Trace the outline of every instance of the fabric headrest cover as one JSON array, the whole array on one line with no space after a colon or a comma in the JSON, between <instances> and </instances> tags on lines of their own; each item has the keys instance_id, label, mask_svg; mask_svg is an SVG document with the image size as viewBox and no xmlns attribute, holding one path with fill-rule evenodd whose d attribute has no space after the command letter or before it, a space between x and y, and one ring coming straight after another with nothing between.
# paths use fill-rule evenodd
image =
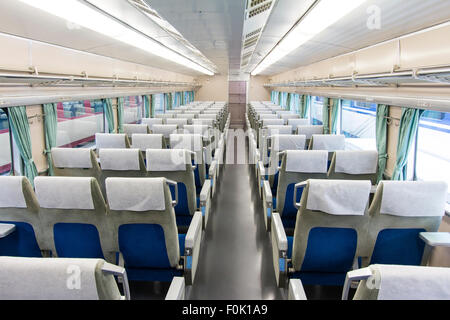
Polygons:
<instances>
[{"instance_id":1,"label":"fabric headrest cover","mask_svg":"<svg viewBox=\"0 0 450 320\"><path fill-rule=\"evenodd\" d=\"M108 148L126 148L126 134L116 134L100 133L96 133L96 145L97 149Z\"/></svg>"},{"instance_id":2,"label":"fabric headrest cover","mask_svg":"<svg viewBox=\"0 0 450 320\"><path fill-rule=\"evenodd\" d=\"M382 200L380 209L380 213L398 216L413 217L431 217L435 216L440 217L445 214L445 207L447 196L448 188L446 183L442 181L382 181L383 189Z\"/></svg>"},{"instance_id":3,"label":"fabric headrest cover","mask_svg":"<svg viewBox=\"0 0 450 320\"><path fill-rule=\"evenodd\" d=\"M119 171L136 170L140 170L140 165L139 160L140 150L136 148L137 149L100 149L99 154L100 162L102 170L115 170Z\"/></svg>"},{"instance_id":4,"label":"fabric headrest cover","mask_svg":"<svg viewBox=\"0 0 450 320\"><path fill-rule=\"evenodd\" d=\"M91 149L87 148L52 148L51 152L53 161L56 168L92 168Z\"/></svg>"},{"instance_id":5,"label":"fabric headrest cover","mask_svg":"<svg viewBox=\"0 0 450 320\"><path fill-rule=\"evenodd\" d=\"M0 208L27 208L27 207L23 192L23 180L26 179L24 176L0 176Z\"/></svg>"},{"instance_id":6,"label":"fabric headrest cover","mask_svg":"<svg viewBox=\"0 0 450 320\"><path fill-rule=\"evenodd\" d=\"M140 212L147 211L165 211L165 199L164 192L165 178L106 178L106 189L108 201L111 210L117 210L136 211Z\"/></svg>"},{"instance_id":7,"label":"fabric headrest cover","mask_svg":"<svg viewBox=\"0 0 450 320\"><path fill-rule=\"evenodd\" d=\"M317 210L334 215L364 215L369 199L371 184L370 180L318 180L308 179L309 189L306 209L311 210Z\"/></svg>"},{"instance_id":8,"label":"fabric headrest cover","mask_svg":"<svg viewBox=\"0 0 450 320\"><path fill-rule=\"evenodd\" d=\"M95 178L85 177L35 177L35 185L36 195L41 208L56 209L69 209L92 210L95 208L94 207L91 190L91 181Z\"/></svg>"}]
</instances>

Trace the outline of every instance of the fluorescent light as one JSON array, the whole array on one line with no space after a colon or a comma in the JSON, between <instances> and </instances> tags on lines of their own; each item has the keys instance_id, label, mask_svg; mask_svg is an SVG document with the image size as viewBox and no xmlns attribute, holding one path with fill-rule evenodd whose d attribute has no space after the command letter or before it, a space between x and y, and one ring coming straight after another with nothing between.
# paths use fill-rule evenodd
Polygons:
<instances>
[{"instance_id":1,"label":"fluorescent light","mask_svg":"<svg viewBox=\"0 0 450 320\"><path fill-rule=\"evenodd\" d=\"M19 0L31 6L83 27L94 31L127 44L189 68L208 75L215 75L209 70L151 39L131 29L112 18L81 2L76 0Z\"/></svg>"},{"instance_id":2,"label":"fluorescent light","mask_svg":"<svg viewBox=\"0 0 450 320\"><path fill-rule=\"evenodd\" d=\"M367 0L321 0L285 37L263 60L251 73L251 75L256 75L260 73L271 65L275 63L285 56L305 43L327 28L335 23L366 1Z\"/></svg>"}]
</instances>

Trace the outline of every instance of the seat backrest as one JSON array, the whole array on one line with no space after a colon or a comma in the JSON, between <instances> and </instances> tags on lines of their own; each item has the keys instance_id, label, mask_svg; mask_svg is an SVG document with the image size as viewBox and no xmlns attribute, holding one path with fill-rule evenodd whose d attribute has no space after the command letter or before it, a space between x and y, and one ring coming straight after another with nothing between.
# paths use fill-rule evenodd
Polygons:
<instances>
[{"instance_id":1,"label":"seat backrest","mask_svg":"<svg viewBox=\"0 0 450 320\"><path fill-rule=\"evenodd\" d=\"M102 170L101 178L99 182L104 196L106 198L105 180L109 177L146 177L147 173L144 161L143 156L139 149L136 148L132 149L99 149L99 155L100 163Z\"/></svg>"},{"instance_id":2,"label":"seat backrest","mask_svg":"<svg viewBox=\"0 0 450 320\"><path fill-rule=\"evenodd\" d=\"M381 181L378 185L374 198L369 209L370 221L368 232L369 251L367 255L368 258L363 260L363 265L379 264L419 265L426 262L428 257L424 255L424 242L419 239L419 232L434 232L438 231L442 218L445 213L445 208L447 193L447 183L438 181Z\"/></svg>"},{"instance_id":3,"label":"seat backrest","mask_svg":"<svg viewBox=\"0 0 450 320\"><path fill-rule=\"evenodd\" d=\"M31 184L27 178L23 176L0 176L0 223L8 223L15 224L16 231L0 241L0 255L31 257L41 257L41 249L45 250L42 244L42 231L38 213L39 209L39 205Z\"/></svg>"},{"instance_id":4,"label":"seat backrest","mask_svg":"<svg viewBox=\"0 0 450 320\"><path fill-rule=\"evenodd\" d=\"M138 133L143 134L149 133L149 128L147 124L123 124L123 130L126 135L127 133L128 138L132 138L132 134Z\"/></svg>"},{"instance_id":5,"label":"seat backrest","mask_svg":"<svg viewBox=\"0 0 450 320\"><path fill-rule=\"evenodd\" d=\"M259 115L259 120L264 120L277 119L281 119L278 116L278 115L271 113L263 113Z\"/></svg>"},{"instance_id":6,"label":"seat backrest","mask_svg":"<svg viewBox=\"0 0 450 320\"><path fill-rule=\"evenodd\" d=\"M185 149L194 152L195 156L194 163L196 167L195 172L196 185L197 189L201 188L203 185L206 177L205 154L203 146L203 139L202 135L198 134L170 134L170 145L172 149Z\"/></svg>"},{"instance_id":7,"label":"seat backrest","mask_svg":"<svg viewBox=\"0 0 450 320\"><path fill-rule=\"evenodd\" d=\"M181 128L188 123L188 119L180 118L174 118L172 119L166 119L166 124L171 125L177 125L179 129L180 128Z\"/></svg>"},{"instance_id":8,"label":"seat backrest","mask_svg":"<svg viewBox=\"0 0 450 320\"><path fill-rule=\"evenodd\" d=\"M319 284L325 284L329 282L342 285L345 279L346 273L352 269L354 260L364 249L366 238L366 231L369 218L368 207L371 185L370 181L354 180L318 180L310 179L307 183L302 195L296 221L292 249L292 267L297 271L320 274L324 273L334 274L333 279L318 277L312 283Z\"/></svg>"},{"instance_id":9,"label":"seat backrest","mask_svg":"<svg viewBox=\"0 0 450 320\"><path fill-rule=\"evenodd\" d=\"M102 258L112 262L111 235L107 217L107 208L98 183L95 178L83 177L46 177L42 176L35 179L36 195L40 205L39 216L42 224L43 240L45 247L50 249L55 257L76 258Z\"/></svg>"},{"instance_id":10,"label":"seat backrest","mask_svg":"<svg viewBox=\"0 0 450 320\"><path fill-rule=\"evenodd\" d=\"M89 148L52 148L51 152L52 154L52 160L55 176L75 176L80 177L84 176L89 177L94 177L98 178L100 175L100 168L95 154L93 150Z\"/></svg>"},{"instance_id":11,"label":"seat backrest","mask_svg":"<svg viewBox=\"0 0 450 320\"><path fill-rule=\"evenodd\" d=\"M216 114L199 114L198 117L198 119L211 119L216 120L217 118Z\"/></svg>"},{"instance_id":12,"label":"seat backrest","mask_svg":"<svg viewBox=\"0 0 450 320\"><path fill-rule=\"evenodd\" d=\"M309 146L309 142L312 137L312 135L317 134L323 134L323 125L298 125L296 126L297 132L297 134L302 134L306 135L307 141Z\"/></svg>"},{"instance_id":13,"label":"seat backrest","mask_svg":"<svg viewBox=\"0 0 450 320\"><path fill-rule=\"evenodd\" d=\"M166 147L163 134L133 134L132 137L133 144L132 145L133 148L137 148L144 152L148 149L162 149L166 148Z\"/></svg>"},{"instance_id":14,"label":"seat backrest","mask_svg":"<svg viewBox=\"0 0 450 320\"><path fill-rule=\"evenodd\" d=\"M370 265L368 268L372 274L368 279L362 280L359 284L353 299L356 300L450 300L450 268L421 266L383 265L379 264L377 265Z\"/></svg>"},{"instance_id":15,"label":"seat backrest","mask_svg":"<svg viewBox=\"0 0 450 320\"><path fill-rule=\"evenodd\" d=\"M193 119L192 122L193 125L206 125L212 127L214 127L215 123L215 120L213 119Z\"/></svg>"},{"instance_id":16,"label":"seat backrest","mask_svg":"<svg viewBox=\"0 0 450 320\"><path fill-rule=\"evenodd\" d=\"M377 150L355 150L357 151L349 150L341 150L334 153L328 173L328 178L331 179L358 180L370 180L374 186L377 182L378 154Z\"/></svg>"},{"instance_id":17,"label":"seat backrest","mask_svg":"<svg viewBox=\"0 0 450 320\"><path fill-rule=\"evenodd\" d=\"M309 150L328 150L329 154L328 158L330 166L333 155L333 152L341 150L345 150L345 135L335 135L321 134L317 135L313 134L309 146Z\"/></svg>"},{"instance_id":18,"label":"seat backrest","mask_svg":"<svg viewBox=\"0 0 450 320\"><path fill-rule=\"evenodd\" d=\"M110 148L129 148L130 144L128 138L126 134L106 133L97 133L95 134L96 146L97 150L101 149Z\"/></svg>"},{"instance_id":19,"label":"seat backrest","mask_svg":"<svg viewBox=\"0 0 450 320\"><path fill-rule=\"evenodd\" d=\"M126 268L153 269L163 269L176 268L180 262L180 252L177 229L172 197L166 178L107 178L106 187L110 212L110 218L113 224L114 244L123 256Z\"/></svg>"},{"instance_id":20,"label":"seat backrest","mask_svg":"<svg viewBox=\"0 0 450 320\"><path fill-rule=\"evenodd\" d=\"M6 290L0 290L0 300L121 300L122 298L113 274L105 271L109 264L100 259L74 259L52 258L34 258L0 257L0 288L9 288Z\"/></svg>"},{"instance_id":21,"label":"seat backrest","mask_svg":"<svg viewBox=\"0 0 450 320\"><path fill-rule=\"evenodd\" d=\"M270 151L269 166L269 170L268 174L272 176L273 175L278 172L278 168L280 165L281 160L279 156L279 152L280 153L287 150L304 150L306 146L306 136L302 135L274 135L269 138Z\"/></svg>"},{"instance_id":22,"label":"seat backrest","mask_svg":"<svg viewBox=\"0 0 450 320\"><path fill-rule=\"evenodd\" d=\"M265 127L269 126L270 125L280 125L280 126L284 125L285 121L282 119L277 119L273 118L275 119L263 119L262 122L262 126Z\"/></svg>"},{"instance_id":23,"label":"seat backrest","mask_svg":"<svg viewBox=\"0 0 450 320\"><path fill-rule=\"evenodd\" d=\"M302 118L303 119L297 118L291 118L287 120L287 124L292 126L295 133L297 131L297 127L300 126L308 126L310 125L310 121L311 120ZM301 134L303 133L298 133Z\"/></svg>"},{"instance_id":24,"label":"seat backrest","mask_svg":"<svg viewBox=\"0 0 450 320\"><path fill-rule=\"evenodd\" d=\"M146 124L149 128L150 131L152 131L152 128L154 124L163 124L163 119L161 118L142 118L141 122L142 124Z\"/></svg>"},{"instance_id":25,"label":"seat backrest","mask_svg":"<svg viewBox=\"0 0 450 320\"><path fill-rule=\"evenodd\" d=\"M179 149L164 149L160 150L152 149L148 149L146 153L148 177L164 177L170 180L178 182L178 203L175 207L176 216L192 216L195 212L197 206L196 201L196 187L194 170L192 166L192 155L189 150ZM174 195L173 187L171 191Z\"/></svg>"},{"instance_id":26,"label":"seat backrest","mask_svg":"<svg viewBox=\"0 0 450 320\"><path fill-rule=\"evenodd\" d=\"M290 119L298 119L301 117L297 114L292 114L286 113L284 114L280 114L280 118L283 119L286 124L287 124Z\"/></svg>"},{"instance_id":27,"label":"seat backrest","mask_svg":"<svg viewBox=\"0 0 450 320\"><path fill-rule=\"evenodd\" d=\"M295 184L310 179L327 179L327 159L328 155L326 151L296 150L286 150L282 158L281 166L279 172L277 194L276 208L283 220L287 217L291 219L289 227L293 227L292 223L294 222L297 215L297 209L294 204L294 188ZM301 197L301 191L300 189L296 196L296 201L299 202Z\"/></svg>"},{"instance_id":28,"label":"seat backrest","mask_svg":"<svg viewBox=\"0 0 450 320\"><path fill-rule=\"evenodd\" d=\"M155 118L167 119L170 118L174 118L176 114L177 113L165 113L163 114L157 114L156 113Z\"/></svg>"}]
</instances>

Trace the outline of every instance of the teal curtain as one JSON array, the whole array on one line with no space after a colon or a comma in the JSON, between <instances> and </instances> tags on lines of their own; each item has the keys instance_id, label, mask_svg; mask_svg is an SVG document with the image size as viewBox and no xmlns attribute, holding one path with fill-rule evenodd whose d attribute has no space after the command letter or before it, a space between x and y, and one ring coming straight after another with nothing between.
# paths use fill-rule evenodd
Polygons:
<instances>
[{"instance_id":1,"label":"teal curtain","mask_svg":"<svg viewBox=\"0 0 450 320\"><path fill-rule=\"evenodd\" d=\"M276 93L277 92L273 91L271 93L271 101L274 103L276 103Z\"/></svg>"},{"instance_id":2,"label":"teal curtain","mask_svg":"<svg viewBox=\"0 0 450 320\"><path fill-rule=\"evenodd\" d=\"M165 93L166 103L166 110L172 110L172 93Z\"/></svg>"},{"instance_id":3,"label":"teal curtain","mask_svg":"<svg viewBox=\"0 0 450 320\"><path fill-rule=\"evenodd\" d=\"M155 111L154 112L155 103L156 95L151 95L150 98L150 117L154 117Z\"/></svg>"},{"instance_id":4,"label":"teal curtain","mask_svg":"<svg viewBox=\"0 0 450 320\"><path fill-rule=\"evenodd\" d=\"M310 103L310 96L306 95L302 95L300 99L300 103L299 112L301 118L307 118L308 116L309 109Z\"/></svg>"},{"instance_id":5,"label":"teal curtain","mask_svg":"<svg viewBox=\"0 0 450 320\"><path fill-rule=\"evenodd\" d=\"M151 113L150 97L148 95L144 95L143 97L144 109L144 118L149 118Z\"/></svg>"},{"instance_id":6,"label":"teal curtain","mask_svg":"<svg viewBox=\"0 0 450 320\"><path fill-rule=\"evenodd\" d=\"M278 92L278 97L277 98L278 102L277 100L278 103L276 103L280 106L282 106L282 96L281 92Z\"/></svg>"},{"instance_id":7,"label":"teal curtain","mask_svg":"<svg viewBox=\"0 0 450 320\"><path fill-rule=\"evenodd\" d=\"M338 115L340 106L340 99L333 99L333 101L331 109L331 133L333 134L337 134Z\"/></svg>"},{"instance_id":8,"label":"teal curtain","mask_svg":"<svg viewBox=\"0 0 450 320\"><path fill-rule=\"evenodd\" d=\"M28 119L25 106L9 108L9 120L11 128L12 133L20 154L23 162L24 174L29 180L34 187L34 179L38 174L37 169L32 157L32 145Z\"/></svg>"},{"instance_id":9,"label":"teal curtain","mask_svg":"<svg viewBox=\"0 0 450 320\"><path fill-rule=\"evenodd\" d=\"M402 108L402 113L399 130L397 150L396 163L392 178L392 180L405 180L407 177L407 162L409 153L413 142L416 136L418 128L420 117L424 110L419 109L407 108Z\"/></svg>"},{"instance_id":10,"label":"teal curtain","mask_svg":"<svg viewBox=\"0 0 450 320\"><path fill-rule=\"evenodd\" d=\"M110 133L114 132L114 119L112 103L112 99L111 98L107 98L102 100L104 111L106 121L108 128L108 132Z\"/></svg>"},{"instance_id":11,"label":"teal curtain","mask_svg":"<svg viewBox=\"0 0 450 320\"><path fill-rule=\"evenodd\" d=\"M324 134L328 134L330 133L329 124L329 98L323 98L323 110L322 115L323 113L323 118Z\"/></svg>"},{"instance_id":12,"label":"teal curtain","mask_svg":"<svg viewBox=\"0 0 450 320\"><path fill-rule=\"evenodd\" d=\"M287 93L286 98L286 108L287 110L291 110L290 106L292 97L292 94L291 93Z\"/></svg>"},{"instance_id":13,"label":"teal curtain","mask_svg":"<svg viewBox=\"0 0 450 320\"><path fill-rule=\"evenodd\" d=\"M45 141L46 149L44 152L47 156L48 168L48 174L53 177L54 171L52 159L52 154L51 152L52 148L56 147L57 131L57 104L53 103L48 104L44 104L43 107L45 119L44 122Z\"/></svg>"},{"instance_id":14,"label":"teal curtain","mask_svg":"<svg viewBox=\"0 0 450 320\"><path fill-rule=\"evenodd\" d=\"M117 100L117 113L118 129L118 133L123 133L124 115L124 97L119 97Z\"/></svg>"},{"instance_id":15,"label":"teal curtain","mask_svg":"<svg viewBox=\"0 0 450 320\"><path fill-rule=\"evenodd\" d=\"M388 157L387 152L387 118L389 114L389 106L381 104L377 106L376 117L376 142L378 154L378 174L377 183L382 180L383 180L383 176L386 168L387 158Z\"/></svg>"}]
</instances>

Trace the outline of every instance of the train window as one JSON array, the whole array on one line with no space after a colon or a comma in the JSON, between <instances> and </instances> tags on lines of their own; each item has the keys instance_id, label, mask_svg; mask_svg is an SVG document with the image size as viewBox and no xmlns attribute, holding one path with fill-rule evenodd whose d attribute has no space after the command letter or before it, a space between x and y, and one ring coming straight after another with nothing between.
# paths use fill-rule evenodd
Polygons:
<instances>
[{"instance_id":1,"label":"train window","mask_svg":"<svg viewBox=\"0 0 450 320\"><path fill-rule=\"evenodd\" d=\"M449 186L449 193L446 201L450 203L450 148L447 146L450 146L450 112L425 111L420 118L415 151L415 173L414 175L416 180L445 180Z\"/></svg>"},{"instance_id":2,"label":"train window","mask_svg":"<svg viewBox=\"0 0 450 320\"><path fill-rule=\"evenodd\" d=\"M347 149L352 149L367 150L376 149L376 116L377 104L348 100L341 100L340 129L340 133L345 135L346 139Z\"/></svg>"},{"instance_id":3,"label":"train window","mask_svg":"<svg viewBox=\"0 0 450 320\"><path fill-rule=\"evenodd\" d=\"M143 100L141 96L132 96L128 97L124 97L124 124L138 123L142 117L144 113L143 108Z\"/></svg>"},{"instance_id":4,"label":"train window","mask_svg":"<svg viewBox=\"0 0 450 320\"><path fill-rule=\"evenodd\" d=\"M155 102L154 110L155 114L160 114L165 112L164 99L164 94L160 93L162 94L155 94Z\"/></svg>"},{"instance_id":5,"label":"train window","mask_svg":"<svg viewBox=\"0 0 450 320\"><path fill-rule=\"evenodd\" d=\"M300 98L299 94L291 94L290 106L290 110L295 111L297 113L299 113L300 100L299 96Z\"/></svg>"},{"instance_id":6,"label":"train window","mask_svg":"<svg viewBox=\"0 0 450 320\"><path fill-rule=\"evenodd\" d=\"M310 115L311 113L310 119L312 119L312 124L315 125L322 125L323 123L323 97L313 96L310 99Z\"/></svg>"},{"instance_id":7,"label":"train window","mask_svg":"<svg viewBox=\"0 0 450 320\"><path fill-rule=\"evenodd\" d=\"M57 130L57 146L62 147L76 148L77 147L87 147L92 145L95 141L95 133L104 132L104 117L103 104L101 100L92 100L94 101L84 100L86 101L63 102L57 104L58 123Z\"/></svg>"},{"instance_id":8,"label":"train window","mask_svg":"<svg viewBox=\"0 0 450 320\"><path fill-rule=\"evenodd\" d=\"M8 120L6 113L1 109L0 110L0 167L0 175L8 175L11 170L11 157L10 140L10 136Z\"/></svg>"}]
</instances>

